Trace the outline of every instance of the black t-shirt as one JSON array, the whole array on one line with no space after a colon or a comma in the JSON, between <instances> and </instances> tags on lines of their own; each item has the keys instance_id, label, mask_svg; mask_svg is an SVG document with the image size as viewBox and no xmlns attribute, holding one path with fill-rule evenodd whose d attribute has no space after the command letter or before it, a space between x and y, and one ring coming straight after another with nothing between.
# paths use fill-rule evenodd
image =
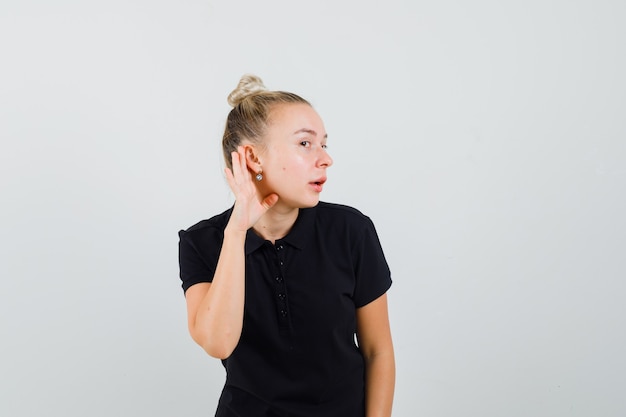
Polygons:
<instances>
[{"instance_id":1,"label":"black t-shirt","mask_svg":"<svg viewBox=\"0 0 626 417\"><path fill-rule=\"evenodd\" d=\"M245 242L246 267L244 321L240 340L232 355L223 361L227 375L225 385L216 416L276 417L283 416L364 417L364 359L355 342L356 310L384 294L391 285L390 273L373 224L370 219L355 209L346 206L320 202L315 208L300 209L298 218L288 235L272 244L249 230ZM223 232L231 213L232 209L179 232L180 242L179 250L180 274L184 291L196 283L212 281L223 240Z\"/></svg>"}]
</instances>

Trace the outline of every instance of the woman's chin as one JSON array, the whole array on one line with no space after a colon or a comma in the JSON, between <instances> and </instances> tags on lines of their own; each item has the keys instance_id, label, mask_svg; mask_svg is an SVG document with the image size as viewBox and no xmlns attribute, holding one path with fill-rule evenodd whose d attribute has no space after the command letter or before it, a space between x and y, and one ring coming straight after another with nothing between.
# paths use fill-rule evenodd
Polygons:
<instances>
[{"instance_id":1,"label":"woman's chin","mask_svg":"<svg viewBox=\"0 0 626 417\"><path fill-rule=\"evenodd\" d=\"M317 206L320 200L318 196L315 198L309 198L305 199L301 198L297 199L287 199L279 198L277 205L279 204L284 207L289 208L300 209L311 208Z\"/></svg>"}]
</instances>

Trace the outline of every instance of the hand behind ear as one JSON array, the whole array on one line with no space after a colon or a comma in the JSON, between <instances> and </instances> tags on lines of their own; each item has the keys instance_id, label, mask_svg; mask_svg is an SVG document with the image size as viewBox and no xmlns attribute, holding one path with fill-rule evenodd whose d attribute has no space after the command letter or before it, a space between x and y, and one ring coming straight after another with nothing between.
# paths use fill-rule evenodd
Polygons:
<instances>
[{"instance_id":1,"label":"hand behind ear","mask_svg":"<svg viewBox=\"0 0 626 417\"><path fill-rule=\"evenodd\" d=\"M229 224L241 231L246 231L254 225L263 214L278 202L279 198L277 194L273 193L261 198L254 182L252 174L248 167L248 163L244 147L240 146L237 152L232 152L232 171L225 167L225 173L227 181L235 197L235 203Z\"/></svg>"}]
</instances>

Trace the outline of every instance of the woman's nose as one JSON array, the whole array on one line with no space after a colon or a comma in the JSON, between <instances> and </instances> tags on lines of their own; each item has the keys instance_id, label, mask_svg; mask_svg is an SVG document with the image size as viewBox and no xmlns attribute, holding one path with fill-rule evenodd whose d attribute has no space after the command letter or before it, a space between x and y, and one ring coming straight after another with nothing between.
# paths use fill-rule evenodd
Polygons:
<instances>
[{"instance_id":1,"label":"woman's nose","mask_svg":"<svg viewBox=\"0 0 626 417\"><path fill-rule=\"evenodd\" d=\"M333 164L333 160L325 148L320 148L320 153L318 159L318 165L321 166L325 167L329 167Z\"/></svg>"}]
</instances>

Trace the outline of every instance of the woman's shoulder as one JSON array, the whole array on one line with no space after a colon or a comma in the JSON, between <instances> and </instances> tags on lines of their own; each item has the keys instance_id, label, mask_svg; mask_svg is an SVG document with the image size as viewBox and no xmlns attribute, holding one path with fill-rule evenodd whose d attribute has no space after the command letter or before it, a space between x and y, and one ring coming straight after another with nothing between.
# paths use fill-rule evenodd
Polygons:
<instances>
[{"instance_id":1,"label":"woman's shoulder","mask_svg":"<svg viewBox=\"0 0 626 417\"><path fill-rule=\"evenodd\" d=\"M190 234L201 234L209 232L216 231L223 232L223 231L227 224L231 214L233 208L229 208L223 212L212 217L207 219L202 220L194 224L186 229L180 230L179 234L183 235Z\"/></svg>"},{"instance_id":2,"label":"woman's shoulder","mask_svg":"<svg viewBox=\"0 0 626 417\"><path fill-rule=\"evenodd\" d=\"M371 222L370 218L359 210L351 206L336 203L322 202L320 201L316 207L317 214L318 218L326 218L344 222L351 224L357 225L370 224Z\"/></svg>"}]
</instances>

